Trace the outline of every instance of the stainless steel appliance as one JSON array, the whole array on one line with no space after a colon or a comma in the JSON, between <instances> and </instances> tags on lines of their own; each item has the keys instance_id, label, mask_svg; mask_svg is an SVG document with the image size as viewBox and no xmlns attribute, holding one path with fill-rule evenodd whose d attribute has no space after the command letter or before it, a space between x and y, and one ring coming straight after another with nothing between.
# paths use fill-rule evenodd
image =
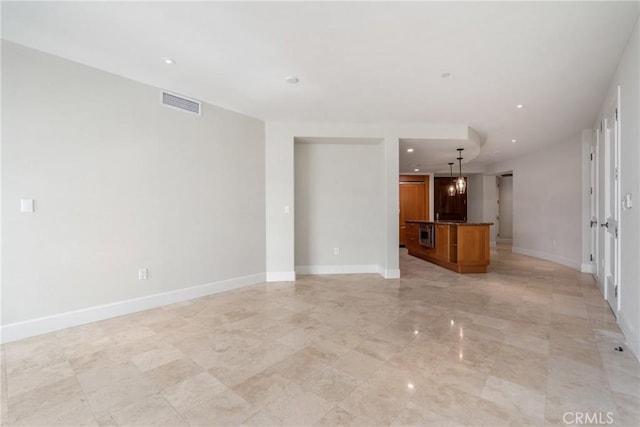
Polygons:
<instances>
[{"instance_id":1,"label":"stainless steel appliance","mask_svg":"<svg viewBox=\"0 0 640 427\"><path fill-rule=\"evenodd\" d=\"M430 248L435 248L435 224L420 224L419 242L422 246Z\"/></svg>"}]
</instances>

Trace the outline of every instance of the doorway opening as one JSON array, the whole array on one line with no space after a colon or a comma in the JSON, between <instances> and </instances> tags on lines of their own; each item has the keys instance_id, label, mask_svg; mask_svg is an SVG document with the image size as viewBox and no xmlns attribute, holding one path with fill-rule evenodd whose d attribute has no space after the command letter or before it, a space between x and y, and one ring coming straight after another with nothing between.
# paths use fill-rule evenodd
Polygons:
<instances>
[{"instance_id":1,"label":"doorway opening","mask_svg":"<svg viewBox=\"0 0 640 427\"><path fill-rule=\"evenodd\" d=\"M497 231L497 242L510 243L513 241L513 173L511 172L501 174L497 178L497 185L498 189L497 194L497 207L498 211L497 217L498 221L496 221L498 226Z\"/></svg>"}]
</instances>

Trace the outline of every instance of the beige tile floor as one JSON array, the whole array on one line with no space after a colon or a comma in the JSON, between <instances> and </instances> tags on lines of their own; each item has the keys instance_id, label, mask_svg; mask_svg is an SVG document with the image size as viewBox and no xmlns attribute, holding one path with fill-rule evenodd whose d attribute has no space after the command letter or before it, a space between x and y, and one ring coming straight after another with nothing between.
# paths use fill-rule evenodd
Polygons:
<instances>
[{"instance_id":1,"label":"beige tile floor","mask_svg":"<svg viewBox=\"0 0 640 427\"><path fill-rule=\"evenodd\" d=\"M295 283L264 284L112 319L4 345L2 349L2 423L6 425L295 425L561 425L596 416L595 420L624 426L639 425L640 378L638 362L627 349L614 319L590 276L549 262L512 254L505 247L493 252L490 273L483 275L458 275L401 253L402 280L384 280L376 275L303 276ZM622 352L613 351L618 344L626 349Z\"/></svg>"}]
</instances>

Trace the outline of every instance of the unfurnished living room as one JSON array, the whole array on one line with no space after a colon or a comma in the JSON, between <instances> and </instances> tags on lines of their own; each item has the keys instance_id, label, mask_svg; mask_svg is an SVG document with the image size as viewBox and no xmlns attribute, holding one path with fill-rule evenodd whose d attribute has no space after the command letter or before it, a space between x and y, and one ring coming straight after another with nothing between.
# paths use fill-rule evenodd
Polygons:
<instances>
[{"instance_id":1,"label":"unfurnished living room","mask_svg":"<svg viewBox=\"0 0 640 427\"><path fill-rule=\"evenodd\" d=\"M640 425L640 1L536 2L115 2L1 1L1 163L0 422L8 426L296 426L461 425L498 426Z\"/></svg>"}]
</instances>

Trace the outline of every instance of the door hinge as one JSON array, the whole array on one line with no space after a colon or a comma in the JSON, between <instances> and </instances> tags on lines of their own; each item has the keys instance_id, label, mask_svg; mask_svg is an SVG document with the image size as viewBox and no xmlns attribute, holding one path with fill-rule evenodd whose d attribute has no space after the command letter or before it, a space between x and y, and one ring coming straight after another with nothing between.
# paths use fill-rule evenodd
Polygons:
<instances>
[{"instance_id":1,"label":"door hinge","mask_svg":"<svg viewBox=\"0 0 640 427\"><path fill-rule=\"evenodd\" d=\"M617 240L618 236L618 228L616 225L615 230L615 237Z\"/></svg>"},{"instance_id":2,"label":"door hinge","mask_svg":"<svg viewBox=\"0 0 640 427\"><path fill-rule=\"evenodd\" d=\"M590 194L593 194L593 187L590 187Z\"/></svg>"},{"instance_id":3,"label":"door hinge","mask_svg":"<svg viewBox=\"0 0 640 427\"><path fill-rule=\"evenodd\" d=\"M604 131L603 130L603 122L601 119L600 132Z\"/></svg>"},{"instance_id":4,"label":"door hinge","mask_svg":"<svg viewBox=\"0 0 640 427\"><path fill-rule=\"evenodd\" d=\"M615 171L615 180L618 180L618 169L616 166Z\"/></svg>"},{"instance_id":5,"label":"door hinge","mask_svg":"<svg viewBox=\"0 0 640 427\"><path fill-rule=\"evenodd\" d=\"M619 297L618 296L618 285L615 285L614 290L615 298Z\"/></svg>"},{"instance_id":6,"label":"door hinge","mask_svg":"<svg viewBox=\"0 0 640 427\"><path fill-rule=\"evenodd\" d=\"M594 255L590 254L590 259L591 263L593 260L593 256Z\"/></svg>"},{"instance_id":7,"label":"door hinge","mask_svg":"<svg viewBox=\"0 0 640 427\"><path fill-rule=\"evenodd\" d=\"M591 153L590 156L590 160L593 161L593 153Z\"/></svg>"},{"instance_id":8,"label":"door hinge","mask_svg":"<svg viewBox=\"0 0 640 427\"><path fill-rule=\"evenodd\" d=\"M616 108L615 113L615 118L617 122L618 119L618 111Z\"/></svg>"}]
</instances>

